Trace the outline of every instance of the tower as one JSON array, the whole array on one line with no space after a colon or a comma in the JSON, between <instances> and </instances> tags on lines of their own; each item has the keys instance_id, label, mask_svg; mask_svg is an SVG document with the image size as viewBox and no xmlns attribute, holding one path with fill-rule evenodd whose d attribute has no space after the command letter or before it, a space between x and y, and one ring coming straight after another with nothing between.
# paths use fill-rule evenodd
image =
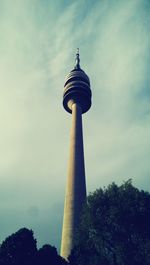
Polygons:
<instances>
[{"instance_id":1,"label":"tower","mask_svg":"<svg viewBox=\"0 0 150 265\"><path fill-rule=\"evenodd\" d=\"M90 109L91 105L91 95L90 82L88 77L85 73L80 67L79 48L76 54L76 61L74 69L72 70L66 78L64 86L63 101L63 105L66 111L72 114L72 121L70 139L70 148L68 170L67 185L66 190L64 212L63 226L62 233L61 252L61 256L67 259L74 245L74 241L75 233L77 227L80 221L80 217L83 205L86 200L86 184L85 177L84 154L83 144L82 121L82 114L86 112Z\"/></svg>"}]
</instances>

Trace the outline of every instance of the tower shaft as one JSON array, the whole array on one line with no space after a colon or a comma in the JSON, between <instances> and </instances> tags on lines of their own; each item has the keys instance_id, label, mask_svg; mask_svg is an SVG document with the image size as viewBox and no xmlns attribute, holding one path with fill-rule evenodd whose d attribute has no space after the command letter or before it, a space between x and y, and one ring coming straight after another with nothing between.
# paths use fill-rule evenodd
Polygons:
<instances>
[{"instance_id":1,"label":"tower shaft","mask_svg":"<svg viewBox=\"0 0 150 265\"><path fill-rule=\"evenodd\" d=\"M67 259L74 245L75 233L80 221L80 217L83 205L86 200L86 188L85 177L84 154L83 143L82 120L82 109L78 103L73 103L71 107L72 111L72 122L70 140L70 149L68 169L67 187L66 191L64 211L63 228L62 233L61 252L61 256Z\"/></svg>"}]
</instances>

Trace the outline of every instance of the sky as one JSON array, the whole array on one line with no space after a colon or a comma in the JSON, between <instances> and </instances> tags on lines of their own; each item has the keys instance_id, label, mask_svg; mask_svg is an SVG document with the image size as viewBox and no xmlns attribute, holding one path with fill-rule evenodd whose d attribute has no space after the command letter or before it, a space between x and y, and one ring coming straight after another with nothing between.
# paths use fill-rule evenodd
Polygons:
<instances>
[{"instance_id":1,"label":"sky","mask_svg":"<svg viewBox=\"0 0 150 265\"><path fill-rule=\"evenodd\" d=\"M136 187L150 191L150 76L149 72L150 64L150 36L149 32L150 18L150 0L93 0L60 0L0 0L0 242L12 233L23 227L27 227L33 230L39 247L46 243L54 244L59 250L60 244L68 158L69 154L69 137L71 122L71 116L62 107L63 86L65 77L74 67L76 48L80 47L81 68L89 75L92 91L92 106L88 113L83 114L84 139L87 191L91 192L100 187L106 186L114 181L119 185L131 178Z\"/></svg>"}]
</instances>

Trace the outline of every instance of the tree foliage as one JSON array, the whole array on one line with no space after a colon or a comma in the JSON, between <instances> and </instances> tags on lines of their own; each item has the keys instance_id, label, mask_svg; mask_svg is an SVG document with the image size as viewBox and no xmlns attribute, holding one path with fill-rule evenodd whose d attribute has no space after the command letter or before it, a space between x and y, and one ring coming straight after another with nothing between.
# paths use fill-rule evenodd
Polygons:
<instances>
[{"instance_id":1,"label":"tree foliage","mask_svg":"<svg viewBox=\"0 0 150 265\"><path fill-rule=\"evenodd\" d=\"M47 244L45 245L41 248L38 251L37 257L37 261L36 265L43 265L41 264L46 265L66 265L68 264L63 258L58 255L57 250L56 248Z\"/></svg>"},{"instance_id":2,"label":"tree foliage","mask_svg":"<svg viewBox=\"0 0 150 265\"><path fill-rule=\"evenodd\" d=\"M29 230L25 228L23 228L18 231L5 239L0 248L0 265L21 265L19 264L26 265L32 265L35 259L36 254L37 250L36 245L36 240L34 239L32 230Z\"/></svg>"},{"instance_id":3,"label":"tree foliage","mask_svg":"<svg viewBox=\"0 0 150 265\"><path fill-rule=\"evenodd\" d=\"M34 239L33 235L33 231L26 228L23 228L6 238L0 247L0 265L67 265L67 262L61 257L57 254L57 252L56 248L49 245L45 245L41 248L38 251L36 244L36 239Z\"/></svg>"},{"instance_id":4,"label":"tree foliage","mask_svg":"<svg viewBox=\"0 0 150 265\"><path fill-rule=\"evenodd\" d=\"M80 228L76 236L76 246L73 250L69 259L71 265L146 265L150 265L150 195L148 192L140 191L132 185L131 180L129 180L119 187L114 183L103 189L99 189L88 196L87 205L84 210L81 220Z\"/></svg>"}]
</instances>

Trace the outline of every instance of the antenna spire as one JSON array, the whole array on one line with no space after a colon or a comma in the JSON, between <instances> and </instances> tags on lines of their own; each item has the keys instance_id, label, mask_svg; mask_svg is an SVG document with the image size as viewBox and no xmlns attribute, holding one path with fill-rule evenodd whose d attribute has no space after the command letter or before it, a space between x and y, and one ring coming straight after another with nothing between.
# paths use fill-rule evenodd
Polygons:
<instances>
[{"instance_id":1,"label":"antenna spire","mask_svg":"<svg viewBox=\"0 0 150 265\"><path fill-rule=\"evenodd\" d=\"M75 63L75 69L80 69L80 61L79 52L79 48L77 48L76 56Z\"/></svg>"}]
</instances>

